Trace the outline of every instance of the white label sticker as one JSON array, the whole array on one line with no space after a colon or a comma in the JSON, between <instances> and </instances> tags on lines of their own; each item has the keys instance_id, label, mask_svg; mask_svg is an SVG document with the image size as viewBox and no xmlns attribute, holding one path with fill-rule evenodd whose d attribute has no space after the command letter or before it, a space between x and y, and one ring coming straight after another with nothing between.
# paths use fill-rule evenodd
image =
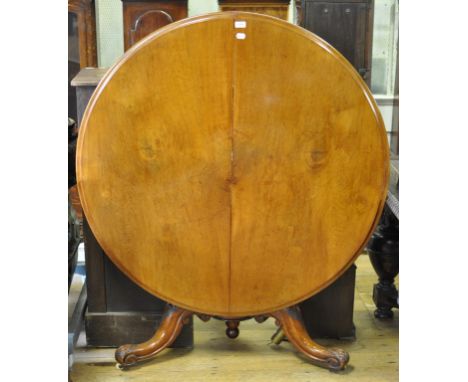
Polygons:
<instances>
[{"instance_id":1,"label":"white label sticker","mask_svg":"<svg viewBox=\"0 0 468 382\"><path fill-rule=\"evenodd\" d=\"M246 38L246 34L244 33L236 33L236 38L240 40L244 40Z\"/></svg>"},{"instance_id":2,"label":"white label sticker","mask_svg":"<svg viewBox=\"0 0 468 382\"><path fill-rule=\"evenodd\" d=\"M245 21L238 20L234 22L234 27L237 29L245 29L247 25L246 21Z\"/></svg>"}]
</instances>

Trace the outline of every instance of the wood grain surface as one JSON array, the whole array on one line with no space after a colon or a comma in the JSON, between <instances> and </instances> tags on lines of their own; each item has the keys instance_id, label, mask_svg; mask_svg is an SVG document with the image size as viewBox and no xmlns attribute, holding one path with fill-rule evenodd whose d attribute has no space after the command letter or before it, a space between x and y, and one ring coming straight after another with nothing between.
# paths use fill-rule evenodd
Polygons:
<instances>
[{"instance_id":1,"label":"wood grain surface","mask_svg":"<svg viewBox=\"0 0 468 382\"><path fill-rule=\"evenodd\" d=\"M369 89L348 62L328 44L308 31L273 17L237 12L223 12L183 20L160 29L130 49L103 79L90 101L81 126L77 152L78 187L84 210L95 236L116 265L141 286L158 297L191 311L230 317L263 314L295 304L327 286L349 267L364 245L378 220L385 199L389 161L388 145L383 122ZM235 20L246 21L246 29L235 29ZM245 33L245 39L236 39L238 32Z\"/></svg>"}]
</instances>

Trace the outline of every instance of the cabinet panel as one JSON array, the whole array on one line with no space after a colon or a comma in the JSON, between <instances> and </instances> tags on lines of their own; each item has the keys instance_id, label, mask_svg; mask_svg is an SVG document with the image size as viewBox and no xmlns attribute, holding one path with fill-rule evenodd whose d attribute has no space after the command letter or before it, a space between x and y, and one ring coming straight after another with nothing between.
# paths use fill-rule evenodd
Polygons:
<instances>
[{"instance_id":1,"label":"cabinet panel","mask_svg":"<svg viewBox=\"0 0 468 382\"><path fill-rule=\"evenodd\" d=\"M159 1L153 1L149 0L143 1L123 0L124 32L124 47L126 51L134 44L154 31L164 26L173 22L187 17L187 0Z\"/></svg>"},{"instance_id":2,"label":"cabinet panel","mask_svg":"<svg viewBox=\"0 0 468 382\"><path fill-rule=\"evenodd\" d=\"M363 77L370 84L370 66L372 39L372 11L371 2L367 1L358 2L354 1L341 2L335 1L322 1L304 0L302 6L302 14L299 18L302 26L323 38L343 54Z\"/></svg>"},{"instance_id":3,"label":"cabinet panel","mask_svg":"<svg viewBox=\"0 0 468 382\"><path fill-rule=\"evenodd\" d=\"M80 68L87 67L96 67L97 65L96 31L95 10L94 0L69 0L68 2L69 22L69 53L76 57L78 54L79 60ZM75 37L75 43L70 40L72 34L78 34ZM78 48L79 52L70 52L70 48L74 49L74 47ZM73 25L77 27L77 31L72 31Z\"/></svg>"},{"instance_id":4,"label":"cabinet panel","mask_svg":"<svg viewBox=\"0 0 468 382\"><path fill-rule=\"evenodd\" d=\"M288 20L288 14L289 0L256 0L252 1L242 0L219 0L220 11L241 11L257 13L264 14L279 18L284 20Z\"/></svg>"},{"instance_id":5,"label":"cabinet panel","mask_svg":"<svg viewBox=\"0 0 468 382\"><path fill-rule=\"evenodd\" d=\"M140 40L157 29L162 27L174 21L170 14L161 10L154 10L146 12L137 18L135 22L135 28L130 31L131 35L131 43L133 44Z\"/></svg>"}]
</instances>

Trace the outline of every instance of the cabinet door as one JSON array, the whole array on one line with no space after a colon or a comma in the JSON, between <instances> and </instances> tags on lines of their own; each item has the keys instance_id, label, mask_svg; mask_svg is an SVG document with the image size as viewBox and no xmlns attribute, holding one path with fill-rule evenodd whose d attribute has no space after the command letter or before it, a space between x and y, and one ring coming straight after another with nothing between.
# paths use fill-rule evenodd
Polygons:
<instances>
[{"instance_id":1,"label":"cabinet door","mask_svg":"<svg viewBox=\"0 0 468 382\"><path fill-rule=\"evenodd\" d=\"M187 0L166 0L156 1L144 0L140 1L130 0L123 0L124 36L124 47L126 51L133 45L146 36L158 29L173 22L181 19L187 17Z\"/></svg>"},{"instance_id":2,"label":"cabinet door","mask_svg":"<svg viewBox=\"0 0 468 382\"><path fill-rule=\"evenodd\" d=\"M342 53L366 80L366 75L369 70L366 57L369 44L366 45L368 32L368 5L364 2L319 2L305 1L304 6L303 27L311 31L324 39Z\"/></svg>"},{"instance_id":3,"label":"cabinet door","mask_svg":"<svg viewBox=\"0 0 468 382\"><path fill-rule=\"evenodd\" d=\"M148 10L137 18L134 24L134 28L130 30L130 44L133 45L144 37L156 30L174 21L171 15L163 10Z\"/></svg>"}]
</instances>

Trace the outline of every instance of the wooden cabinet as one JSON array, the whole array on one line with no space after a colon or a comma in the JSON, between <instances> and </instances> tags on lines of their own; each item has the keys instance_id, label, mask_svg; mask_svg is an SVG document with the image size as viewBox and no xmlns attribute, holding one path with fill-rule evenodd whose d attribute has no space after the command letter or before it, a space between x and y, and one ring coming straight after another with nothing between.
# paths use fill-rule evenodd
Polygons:
<instances>
[{"instance_id":1,"label":"wooden cabinet","mask_svg":"<svg viewBox=\"0 0 468 382\"><path fill-rule=\"evenodd\" d=\"M284 20L288 20L288 12L289 0L279 0L275 1L271 0L258 0L254 1L238 0L219 0L220 11L241 11L258 13L272 16L277 17Z\"/></svg>"},{"instance_id":2,"label":"wooden cabinet","mask_svg":"<svg viewBox=\"0 0 468 382\"><path fill-rule=\"evenodd\" d=\"M123 4L124 34L124 49L127 50L133 45L140 40L157 29L173 22L187 17L188 13L187 6L188 0L157 1L145 0L140 1L130 0L122 0Z\"/></svg>"},{"instance_id":3,"label":"wooden cabinet","mask_svg":"<svg viewBox=\"0 0 468 382\"><path fill-rule=\"evenodd\" d=\"M371 75L372 34L373 26L373 0L349 0L345 1L333 0L322 1L314 0L302 0L301 4L297 3L299 10L299 15L298 20L300 25L321 37L327 41L345 56L361 75L369 86Z\"/></svg>"},{"instance_id":4,"label":"wooden cabinet","mask_svg":"<svg viewBox=\"0 0 468 382\"><path fill-rule=\"evenodd\" d=\"M69 25L68 28L69 61L72 56L74 61L78 61L80 68L97 66L96 32L95 9L94 0L68 0Z\"/></svg>"},{"instance_id":5,"label":"wooden cabinet","mask_svg":"<svg viewBox=\"0 0 468 382\"><path fill-rule=\"evenodd\" d=\"M80 68L97 66L96 31L95 8L94 0L68 0L68 117L75 121L77 120L76 99L75 91L70 84L71 80L78 74Z\"/></svg>"}]
</instances>

